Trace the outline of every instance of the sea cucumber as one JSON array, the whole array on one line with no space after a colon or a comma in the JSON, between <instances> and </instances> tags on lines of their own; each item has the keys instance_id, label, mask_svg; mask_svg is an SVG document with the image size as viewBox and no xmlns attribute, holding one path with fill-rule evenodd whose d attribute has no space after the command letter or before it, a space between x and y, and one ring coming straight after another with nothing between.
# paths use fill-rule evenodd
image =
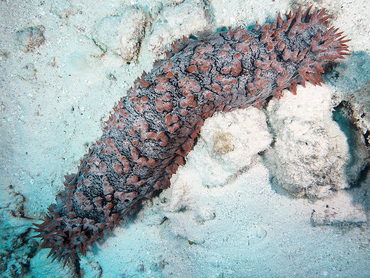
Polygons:
<instances>
[{"instance_id":1,"label":"sea cucumber","mask_svg":"<svg viewBox=\"0 0 370 278\"><path fill-rule=\"evenodd\" d=\"M102 136L83 158L76 174L66 176L65 190L56 197L56 204L50 205L46 219L42 224L35 224L38 235L43 241L42 247L51 248L49 256L54 254L54 259L63 257L65 263L69 260L79 260L78 251L84 256L88 246L103 236L103 230L116 226L132 210L138 202L151 197L154 192L170 187L170 178L185 161L184 159L194 145L205 119L220 111L230 111L252 105L260 108L272 97L281 98L283 89L288 89L295 95L297 84L305 85L306 81L320 85L324 82L321 75L329 62L349 54L345 38L337 29L329 28L328 20L331 16L326 14L325 10L314 10L312 14L309 7L304 13L300 8L286 15L285 22L279 14L274 23L261 26L257 23L251 31L240 27L219 32L198 34L198 37L185 38L172 44L173 51L167 53L167 58L154 64L153 70L135 81L135 86L119 101L104 128Z\"/></svg>"}]
</instances>

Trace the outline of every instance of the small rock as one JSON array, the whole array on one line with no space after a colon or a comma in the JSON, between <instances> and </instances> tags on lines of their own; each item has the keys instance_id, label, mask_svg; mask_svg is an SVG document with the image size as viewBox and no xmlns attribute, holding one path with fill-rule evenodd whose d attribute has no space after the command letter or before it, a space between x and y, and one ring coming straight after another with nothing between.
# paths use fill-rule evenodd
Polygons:
<instances>
[{"instance_id":1,"label":"small rock","mask_svg":"<svg viewBox=\"0 0 370 278\"><path fill-rule=\"evenodd\" d=\"M259 226L256 226L255 229L255 233L256 237L260 239L264 239L265 238L267 234L266 230Z\"/></svg>"},{"instance_id":2,"label":"small rock","mask_svg":"<svg viewBox=\"0 0 370 278\"><path fill-rule=\"evenodd\" d=\"M71 18L69 17L73 16L79 12L80 12L80 9L77 7L71 4L70 1L57 1L56 3L52 3L52 5L50 11L57 16L62 19Z\"/></svg>"},{"instance_id":3,"label":"small rock","mask_svg":"<svg viewBox=\"0 0 370 278\"><path fill-rule=\"evenodd\" d=\"M37 25L39 26L33 26L25 28L16 32L16 38L19 44L20 49L25 52L34 52L39 46L45 42L44 31L45 31L45 27L41 25Z\"/></svg>"},{"instance_id":4,"label":"small rock","mask_svg":"<svg viewBox=\"0 0 370 278\"><path fill-rule=\"evenodd\" d=\"M83 268L84 273L84 277L99 278L101 278L103 273L103 271L101 266L99 263L88 257L81 256L80 266L82 270Z\"/></svg>"},{"instance_id":5,"label":"small rock","mask_svg":"<svg viewBox=\"0 0 370 278\"><path fill-rule=\"evenodd\" d=\"M33 63L28 63L20 70L18 75L20 79L28 81L30 81L34 79L36 79L36 73L37 71Z\"/></svg>"}]
</instances>

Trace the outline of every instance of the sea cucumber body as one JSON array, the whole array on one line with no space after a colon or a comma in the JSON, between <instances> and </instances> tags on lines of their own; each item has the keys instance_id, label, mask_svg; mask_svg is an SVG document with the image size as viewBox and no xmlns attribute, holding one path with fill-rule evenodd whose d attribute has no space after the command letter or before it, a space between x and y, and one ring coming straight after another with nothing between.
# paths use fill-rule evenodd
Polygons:
<instances>
[{"instance_id":1,"label":"sea cucumber body","mask_svg":"<svg viewBox=\"0 0 370 278\"><path fill-rule=\"evenodd\" d=\"M82 160L77 173L66 178L66 190L57 196L57 203L50 206L46 221L36 226L40 236L44 240L43 247L52 248L50 254L67 259L78 259L77 250L84 254L88 245L102 237L105 229L114 227L134 206L137 202L150 197L156 191L169 187L171 178L192 148L203 124L204 120L218 111L228 111L253 105L260 108L271 97L280 97L282 89L288 89L294 93L298 84L304 84L306 80L317 85L323 82L321 75L324 66L327 62L348 54L345 42L337 30L329 29L325 12L315 10L311 16L308 9L304 14L299 10L286 15L286 22L280 17L272 24L267 24L261 27L257 25L251 30L246 30L241 27L227 31L201 35L197 38L183 40L173 44L173 52L168 54L168 59L156 62L152 71L135 81L135 87L129 90L128 95L119 101L106 124L101 137Z\"/></svg>"}]
</instances>

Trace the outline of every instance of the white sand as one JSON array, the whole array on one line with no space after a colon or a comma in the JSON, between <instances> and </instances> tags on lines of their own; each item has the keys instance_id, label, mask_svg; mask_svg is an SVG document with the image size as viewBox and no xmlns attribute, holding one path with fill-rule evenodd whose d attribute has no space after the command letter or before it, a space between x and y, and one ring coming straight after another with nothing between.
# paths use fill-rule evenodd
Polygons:
<instances>
[{"instance_id":1,"label":"white sand","mask_svg":"<svg viewBox=\"0 0 370 278\"><path fill-rule=\"evenodd\" d=\"M214 117L206 122L197 145L189 155L187 162L171 180L172 186L150 202L145 203L135 219L107 234L106 240L94 246L82 260L80 270L47 259L48 250L40 250L31 261L31 271L22 270L21 261L26 257L24 249L10 242L34 235L29 229L36 220L28 220L23 217L41 219L57 193L63 189L63 175L76 171L79 161L101 134L101 125L108 117L113 106L144 70L150 71L154 60L161 58L173 40L206 29L273 20L279 12L290 11L290 1L202 0L84 1L69 0L64 3L41 1L0 1L0 49L1 191L0 210L2 235L8 235L1 243L0 275L10 278L10 273L24 273L28 277L77 277L77 271L88 277L364 277L370 276L369 209L369 176L353 190L346 190L349 179L357 179L368 155L359 134L353 142L332 119L331 110L343 100L349 101L354 109L354 118L363 132L369 129L369 95L367 86L370 75L369 63L370 1L320 1L319 7L324 7L334 14L333 23L353 40L348 43L355 56L346 59L338 69L339 79L332 74L329 83L321 88L300 86L297 97L288 93L280 102L270 102L266 112L252 108ZM44 27L45 42L31 52L26 52L27 33L15 33L25 28L40 25ZM282 189L302 191L323 199L318 201L293 198ZM306 1L295 1L305 5L314 4ZM333 194L330 187L339 189Z\"/></svg>"}]
</instances>

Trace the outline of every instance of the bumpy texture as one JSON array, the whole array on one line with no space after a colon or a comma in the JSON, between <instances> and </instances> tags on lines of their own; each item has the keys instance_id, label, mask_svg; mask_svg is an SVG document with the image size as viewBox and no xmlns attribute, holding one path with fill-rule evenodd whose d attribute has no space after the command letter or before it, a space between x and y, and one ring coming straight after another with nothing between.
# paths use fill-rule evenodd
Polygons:
<instances>
[{"instance_id":1,"label":"bumpy texture","mask_svg":"<svg viewBox=\"0 0 370 278\"><path fill-rule=\"evenodd\" d=\"M184 162L184 157L189 153L193 146L205 119L212 116L216 111L229 111L250 106L262 107L267 100L272 97L280 98L282 89L288 89L295 94L297 84L305 85L305 80L317 85L323 82L320 73L324 72L323 68L328 62L349 54L343 35L332 28L329 29L327 20L330 16L325 14L325 10L316 10L310 15L310 9L302 13L300 9L286 15L285 22L280 15L273 24L266 24L260 27L257 23L252 30L246 30L241 27L212 34L204 34L174 43L167 59L156 62L151 73L145 74L135 82L135 87L129 91L127 96L119 101L107 122L102 136L83 159L76 174L66 177L65 191L58 195L56 199L57 203L51 205L45 222L36 226L43 243L42 247L51 248L50 255L54 253L54 258L78 260L77 250L84 255L88 245L102 237L105 229L112 228L130 212L139 201L150 197L155 192L169 187L171 177Z\"/></svg>"}]
</instances>

